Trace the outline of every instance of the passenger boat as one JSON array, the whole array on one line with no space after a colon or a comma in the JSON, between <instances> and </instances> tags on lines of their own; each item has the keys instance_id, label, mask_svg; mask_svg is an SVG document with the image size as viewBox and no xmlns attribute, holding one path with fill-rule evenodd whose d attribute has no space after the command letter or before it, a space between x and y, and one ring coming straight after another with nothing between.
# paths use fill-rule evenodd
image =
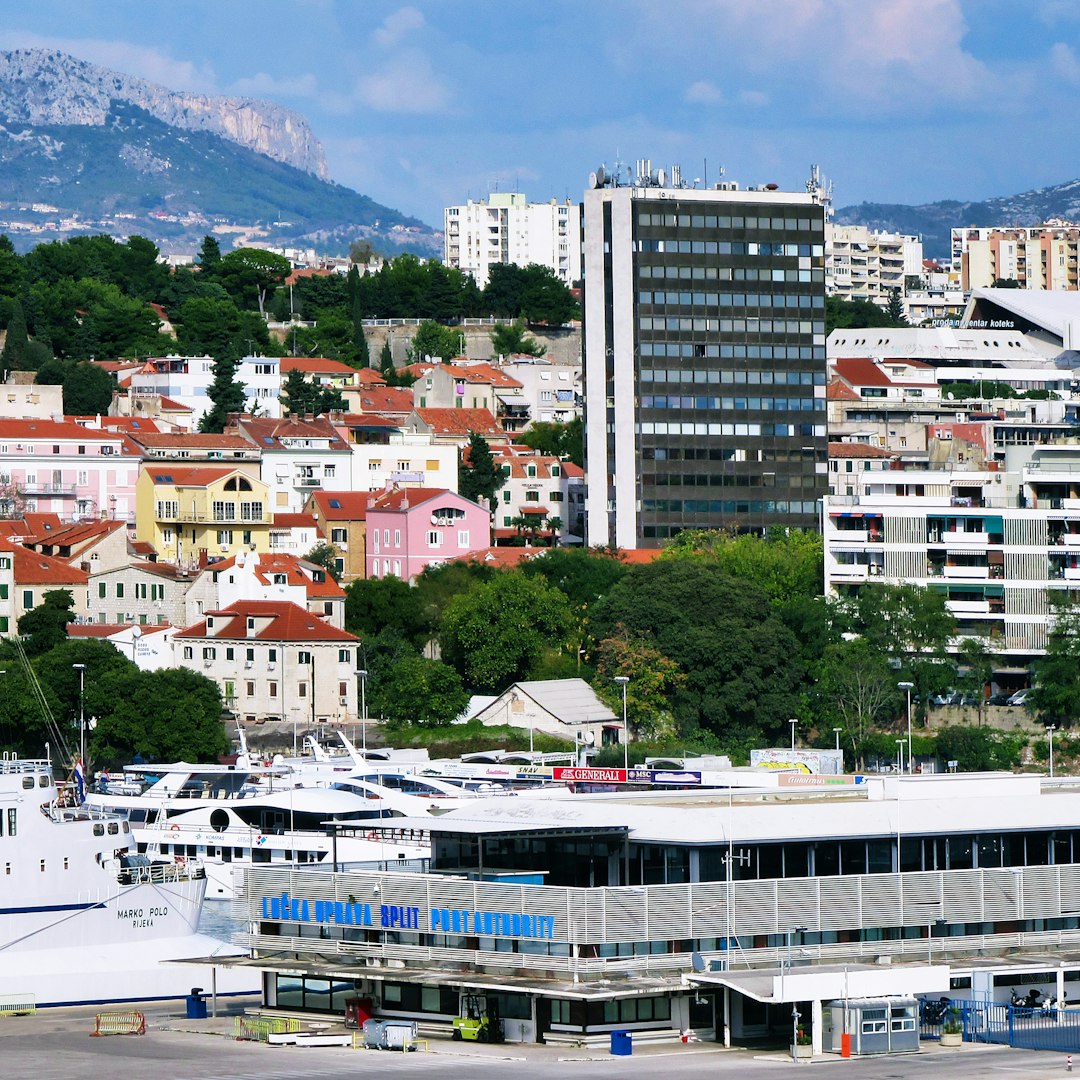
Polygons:
<instances>
[{"instance_id":1,"label":"passenger boat","mask_svg":"<svg viewBox=\"0 0 1080 1080\"><path fill-rule=\"evenodd\" d=\"M155 860L197 859L206 869L208 900L230 900L233 896L233 873L236 868L253 865L322 865L327 869L363 866L374 869L428 858L430 840L425 830L387 828L386 818L424 816L433 807L429 800L367 781L348 779L347 786L337 786L341 774L292 771L287 768L176 764L129 767L87 798L91 805L126 816L139 850Z\"/></svg>"},{"instance_id":2,"label":"passenger boat","mask_svg":"<svg viewBox=\"0 0 1080 1080\"><path fill-rule=\"evenodd\" d=\"M175 997L188 994L194 984L225 993L253 992L258 986L258 975L242 970L182 963L195 958L236 956L240 950L196 932L206 889L206 875L197 860L157 862L138 853L126 819L84 802L81 772L73 783L56 783L50 761L4 757L0 762L0 844L3 890L0 902L0 1007L22 1004L37 1006L85 1003L110 1003Z\"/></svg>"}]
</instances>

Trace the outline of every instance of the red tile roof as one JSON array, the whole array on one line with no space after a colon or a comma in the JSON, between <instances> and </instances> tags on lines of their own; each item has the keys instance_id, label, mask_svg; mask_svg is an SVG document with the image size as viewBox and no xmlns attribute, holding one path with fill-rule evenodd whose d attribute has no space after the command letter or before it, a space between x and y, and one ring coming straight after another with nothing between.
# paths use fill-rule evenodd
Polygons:
<instances>
[{"instance_id":1,"label":"red tile roof","mask_svg":"<svg viewBox=\"0 0 1080 1080\"><path fill-rule=\"evenodd\" d=\"M356 370L357 383L362 386L373 385L386 385L387 380L381 372L370 367L367 367Z\"/></svg>"},{"instance_id":2,"label":"red tile roof","mask_svg":"<svg viewBox=\"0 0 1080 1080\"><path fill-rule=\"evenodd\" d=\"M272 574L286 574L287 585L304 587L310 598L332 598L343 599L345 594L341 586L323 568L292 554L278 552L260 554L254 572L256 577L268 585L274 583L269 579ZM236 565L236 555L212 565L207 570L219 573ZM322 580L317 580L311 575L322 570Z\"/></svg>"},{"instance_id":3,"label":"red tile roof","mask_svg":"<svg viewBox=\"0 0 1080 1080\"><path fill-rule=\"evenodd\" d=\"M59 515L53 513L37 512L28 512L23 515L23 520L30 536L58 529L63 526Z\"/></svg>"},{"instance_id":4,"label":"red tile roof","mask_svg":"<svg viewBox=\"0 0 1080 1080\"><path fill-rule=\"evenodd\" d=\"M361 389L356 397L362 414L391 414L404 418L412 412L414 404L413 392L410 388L382 386Z\"/></svg>"},{"instance_id":5,"label":"red tile roof","mask_svg":"<svg viewBox=\"0 0 1080 1080\"><path fill-rule=\"evenodd\" d=\"M8 550L13 556L14 581L17 586L30 585L53 585L59 587L70 585L85 585L89 579L89 574L74 567L66 560L40 554L18 545L12 545Z\"/></svg>"},{"instance_id":6,"label":"red tile roof","mask_svg":"<svg viewBox=\"0 0 1080 1080\"><path fill-rule=\"evenodd\" d=\"M357 374L357 369L338 361L330 359L313 357L285 357L280 359L280 371L283 376L293 371L310 374L347 375L353 377Z\"/></svg>"},{"instance_id":7,"label":"red tile roof","mask_svg":"<svg viewBox=\"0 0 1080 1080\"><path fill-rule=\"evenodd\" d=\"M826 392L827 399L834 400L861 400L860 395L841 379L837 377L833 377L829 381Z\"/></svg>"},{"instance_id":8,"label":"red tile roof","mask_svg":"<svg viewBox=\"0 0 1080 1080\"><path fill-rule=\"evenodd\" d=\"M508 389L523 389L523 383L490 364L484 363L478 363L465 366L460 366L445 364L439 369L445 371L456 380L463 380L472 384L485 384Z\"/></svg>"},{"instance_id":9,"label":"red tile roof","mask_svg":"<svg viewBox=\"0 0 1080 1080\"><path fill-rule=\"evenodd\" d=\"M313 515L305 513L278 513L273 515L273 528L317 528L317 522Z\"/></svg>"},{"instance_id":10,"label":"red tile roof","mask_svg":"<svg viewBox=\"0 0 1080 1080\"><path fill-rule=\"evenodd\" d=\"M348 445L327 417L306 419L296 416L280 418L256 418L245 416L238 421L235 428L230 428L230 433L238 433L248 441L264 451L279 450L285 448L280 439L299 438L329 440L328 451L348 451Z\"/></svg>"},{"instance_id":11,"label":"red tile roof","mask_svg":"<svg viewBox=\"0 0 1080 1080\"><path fill-rule=\"evenodd\" d=\"M154 465L144 464L144 469L155 484L172 484L178 487L203 487L230 475L238 471L230 468L190 466L186 465L178 467L172 465L155 463Z\"/></svg>"},{"instance_id":12,"label":"red tile roof","mask_svg":"<svg viewBox=\"0 0 1080 1080\"><path fill-rule=\"evenodd\" d=\"M339 492L317 491L312 494L312 500L317 506L322 517L327 520L338 521L357 521L366 519L368 507L374 495L368 492Z\"/></svg>"},{"instance_id":13,"label":"red tile roof","mask_svg":"<svg viewBox=\"0 0 1080 1080\"><path fill-rule=\"evenodd\" d=\"M869 357L838 357L831 362L833 372L851 386L900 387L922 387L937 386L936 381L914 382L906 379L894 380L879 362ZM905 360L894 364L926 371L933 372L932 366L918 361Z\"/></svg>"},{"instance_id":14,"label":"red tile roof","mask_svg":"<svg viewBox=\"0 0 1080 1080\"><path fill-rule=\"evenodd\" d=\"M562 465L563 472L566 477L571 479L584 478L584 473L583 468L570 461L565 461Z\"/></svg>"},{"instance_id":15,"label":"red tile roof","mask_svg":"<svg viewBox=\"0 0 1080 1080\"><path fill-rule=\"evenodd\" d=\"M339 629L294 603L282 601L239 601L222 610L207 613L209 619L213 619L215 626L209 631L205 620L177 633L176 638L202 638L296 642L330 642L353 643L359 640L355 635ZM247 618L269 621L268 625L250 635L247 628Z\"/></svg>"},{"instance_id":16,"label":"red tile roof","mask_svg":"<svg viewBox=\"0 0 1080 1080\"><path fill-rule=\"evenodd\" d=\"M416 408L415 413L436 435L456 435L466 437L474 433L484 436L505 436L490 410L481 408Z\"/></svg>"},{"instance_id":17,"label":"red tile roof","mask_svg":"<svg viewBox=\"0 0 1080 1080\"><path fill-rule=\"evenodd\" d=\"M73 523L30 536L23 541L27 544L68 547L84 544L90 541L101 538L113 532L127 529L123 521L102 520Z\"/></svg>"},{"instance_id":18,"label":"red tile roof","mask_svg":"<svg viewBox=\"0 0 1080 1080\"><path fill-rule=\"evenodd\" d=\"M250 451L252 447L249 441L237 435L190 433L163 433L139 430L129 432L129 437L146 448L159 449L229 449L239 451Z\"/></svg>"},{"instance_id":19,"label":"red tile roof","mask_svg":"<svg viewBox=\"0 0 1080 1080\"><path fill-rule=\"evenodd\" d=\"M892 453L882 448L868 444L844 442L830 442L827 447L828 457L833 458L875 458L880 459L894 457Z\"/></svg>"},{"instance_id":20,"label":"red tile roof","mask_svg":"<svg viewBox=\"0 0 1080 1080\"><path fill-rule=\"evenodd\" d=\"M30 442L50 440L74 440L85 443L90 442L99 442L115 446L120 440L118 433L86 428L68 417L61 421L38 419L23 420L0 417L0 437L7 441L21 441Z\"/></svg>"},{"instance_id":21,"label":"red tile roof","mask_svg":"<svg viewBox=\"0 0 1080 1080\"><path fill-rule=\"evenodd\" d=\"M463 497L446 489L418 488L397 488L372 494L368 509L369 514L374 511L401 511L411 509L437 498L450 497L450 501L455 501L472 505Z\"/></svg>"},{"instance_id":22,"label":"red tile roof","mask_svg":"<svg viewBox=\"0 0 1080 1080\"><path fill-rule=\"evenodd\" d=\"M461 557L458 561L475 562L481 562L503 568L510 568L518 566L523 562L537 557L548 549L531 547L520 545L511 546L495 546L478 550ZM507 531L512 535L516 535L513 529Z\"/></svg>"}]
</instances>

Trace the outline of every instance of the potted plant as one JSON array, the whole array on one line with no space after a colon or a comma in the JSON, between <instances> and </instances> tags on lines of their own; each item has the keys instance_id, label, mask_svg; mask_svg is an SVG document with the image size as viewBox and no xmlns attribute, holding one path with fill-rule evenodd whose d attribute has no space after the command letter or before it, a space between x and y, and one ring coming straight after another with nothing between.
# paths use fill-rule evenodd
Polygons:
<instances>
[{"instance_id":1,"label":"potted plant","mask_svg":"<svg viewBox=\"0 0 1080 1080\"><path fill-rule=\"evenodd\" d=\"M797 1059L806 1058L810 1058L813 1056L812 1039L810 1032L800 1025L796 1030L795 1037L795 1042L792 1048L792 1056Z\"/></svg>"},{"instance_id":2,"label":"potted plant","mask_svg":"<svg viewBox=\"0 0 1080 1080\"><path fill-rule=\"evenodd\" d=\"M951 1006L942 1025L942 1030L940 1042L942 1046L962 1046L962 1028L959 1010Z\"/></svg>"}]
</instances>

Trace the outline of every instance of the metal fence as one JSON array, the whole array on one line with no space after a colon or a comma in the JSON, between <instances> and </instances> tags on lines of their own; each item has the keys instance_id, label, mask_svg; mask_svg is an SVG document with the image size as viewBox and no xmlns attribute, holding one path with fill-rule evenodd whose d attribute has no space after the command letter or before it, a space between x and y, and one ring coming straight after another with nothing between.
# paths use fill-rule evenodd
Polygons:
<instances>
[{"instance_id":1,"label":"metal fence","mask_svg":"<svg viewBox=\"0 0 1080 1080\"><path fill-rule=\"evenodd\" d=\"M937 1001L926 1001L920 1010L920 1038L924 1040L940 1040L943 1027L950 1017L960 1021L964 1041L1003 1045L1016 1048L1074 1053L1080 1053L1080 1006L1064 1008L1014 1006L1007 1004L952 1001L944 1012L936 1008Z\"/></svg>"}]
</instances>

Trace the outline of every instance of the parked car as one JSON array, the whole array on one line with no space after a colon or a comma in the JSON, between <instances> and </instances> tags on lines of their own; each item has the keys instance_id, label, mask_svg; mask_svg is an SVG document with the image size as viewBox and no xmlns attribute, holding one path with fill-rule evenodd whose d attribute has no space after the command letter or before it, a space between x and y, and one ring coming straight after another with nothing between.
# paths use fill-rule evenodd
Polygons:
<instances>
[{"instance_id":1,"label":"parked car","mask_svg":"<svg viewBox=\"0 0 1080 1080\"><path fill-rule=\"evenodd\" d=\"M987 700L987 704L994 706L1007 706L1010 702L1012 696L1012 692L1000 692L990 696Z\"/></svg>"},{"instance_id":2,"label":"parked car","mask_svg":"<svg viewBox=\"0 0 1080 1080\"><path fill-rule=\"evenodd\" d=\"M1032 692L1031 688L1025 688L1013 694L1008 701L1008 706L1024 706L1029 698Z\"/></svg>"}]
</instances>

